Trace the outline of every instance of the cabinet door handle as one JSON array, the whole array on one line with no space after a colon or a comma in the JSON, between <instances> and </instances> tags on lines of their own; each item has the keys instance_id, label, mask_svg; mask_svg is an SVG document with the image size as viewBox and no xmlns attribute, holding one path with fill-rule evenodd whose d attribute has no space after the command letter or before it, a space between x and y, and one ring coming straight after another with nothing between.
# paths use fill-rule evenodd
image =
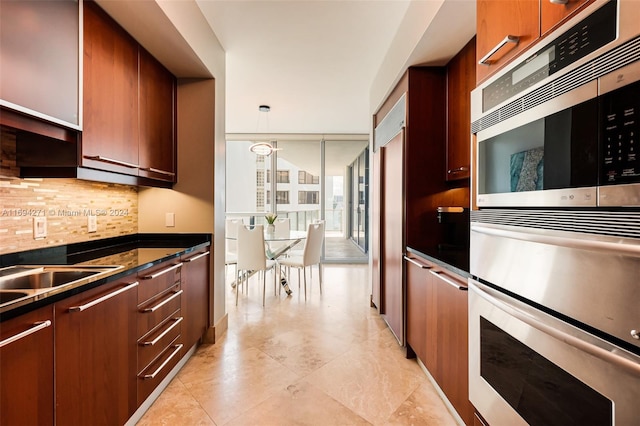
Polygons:
<instances>
[{"instance_id":1,"label":"cabinet door handle","mask_svg":"<svg viewBox=\"0 0 640 426\"><path fill-rule=\"evenodd\" d=\"M154 306L150 308L146 308L139 311L145 313L150 313L154 312L174 299L180 296L183 292L183 290L178 290L180 291L175 292L172 296L168 298Z\"/></svg>"},{"instance_id":2,"label":"cabinet door handle","mask_svg":"<svg viewBox=\"0 0 640 426\"><path fill-rule=\"evenodd\" d=\"M174 346L175 350L173 352L152 374L150 374L142 376L142 379L151 379L155 378L157 374L159 374L166 365L179 353L183 346L183 344L179 344Z\"/></svg>"},{"instance_id":3,"label":"cabinet door handle","mask_svg":"<svg viewBox=\"0 0 640 426\"><path fill-rule=\"evenodd\" d=\"M194 261L206 256L210 254L210 250L206 252L202 253L192 257L184 260L186 263Z\"/></svg>"},{"instance_id":4,"label":"cabinet door handle","mask_svg":"<svg viewBox=\"0 0 640 426\"><path fill-rule=\"evenodd\" d=\"M183 321L183 317L177 317L179 318L174 318L175 322L170 326L154 339L150 341L141 342L140 345L143 346L152 346L156 344L157 343L172 330L176 327Z\"/></svg>"},{"instance_id":5,"label":"cabinet door handle","mask_svg":"<svg viewBox=\"0 0 640 426\"><path fill-rule=\"evenodd\" d=\"M177 264L150 275L142 276L141 279L145 280L152 279L156 278L182 266L183 262L181 262Z\"/></svg>"},{"instance_id":6,"label":"cabinet door handle","mask_svg":"<svg viewBox=\"0 0 640 426\"><path fill-rule=\"evenodd\" d=\"M464 167L459 167L455 169L448 170L447 172L448 174L452 174L462 172L468 171L469 169L470 168L466 167L462 166Z\"/></svg>"},{"instance_id":7,"label":"cabinet door handle","mask_svg":"<svg viewBox=\"0 0 640 426\"><path fill-rule=\"evenodd\" d=\"M517 44L520 38L518 36L508 35L482 58L477 62L481 65L491 65L491 62L489 62L490 57L492 56L504 46L508 43L513 43Z\"/></svg>"},{"instance_id":8,"label":"cabinet door handle","mask_svg":"<svg viewBox=\"0 0 640 426\"><path fill-rule=\"evenodd\" d=\"M430 270L429 272L436 276L447 284L452 286L459 290L463 291L467 291L469 289L465 286L460 285L446 277L446 276L442 275L442 273L443 272Z\"/></svg>"},{"instance_id":9,"label":"cabinet door handle","mask_svg":"<svg viewBox=\"0 0 640 426\"><path fill-rule=\"evenodd\" d=\"M406 256L403 256L405 260L421 268L422 269L430 269L433 267L431 266L425 265L416 261L412 258L409 257L405 255Z\"/></svg>"},{"instance_id":10,"label":"cabinet door handle","mask_svg":"<svg viewBox=\"0 0 640 426\"><path fill-rule=\"evenodd\" d=\"M104 162L122 166L130 168L139 168L139 165L137 164L130 163L119 160L109 158L98 155L96 156L86 156L85 154L84 158L92 160Z\"/></svg>"},{"instance_id":11,"label":"cabinet door handle","mask_svg":"<svg viewBox=\"0 0 640 426\"><path fill-rule=\"evenodd\" d=\"M120 289L103 296L90 302L79 306L75 306L68 308L68 312L81 312L88 309L109 299L127 291L137 286L138 286L139 282L135 282L131 283L124 287Z\"/></svg>"},{"instance_id":12,"label":"cabinet door handle","mask_svg":"<svg viewBox=\"0 0 640 426\"><path fill-rule=\"evenodd\" d=\"M141 170L155 173L162 174L170 176L175 176L175 174L174 172L170 172L159 169L158 169L151 167L142 167Z\"/></svg>"},{"instance_id":13,"label":"cabinet door handle","mask_svg":"<svg viewBox=\"0 0 640 426\"><path fill-rule=\"evenodd\" d=\"M44 320L46 321L35 322L32 327L22 332L15 335L11 336L4 340L0 341L0 348L1 348L23 338L24 338L36 332L48 327L52 325L51 320Z\"/></svg>"}]
</instances>

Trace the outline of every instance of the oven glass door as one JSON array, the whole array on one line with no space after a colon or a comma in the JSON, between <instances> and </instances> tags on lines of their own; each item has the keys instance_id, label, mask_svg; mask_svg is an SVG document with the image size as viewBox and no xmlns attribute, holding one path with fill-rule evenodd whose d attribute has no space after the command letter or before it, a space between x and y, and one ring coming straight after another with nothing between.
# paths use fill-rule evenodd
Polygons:
<instances>
[{"instance_id":1,"label":"oven glass door","mask_svg":"<svg viewBox=\"0 0 640 426\"><path fill-rule=\"evenodd\" d=\"M595 188L598 180L598 102L596 97L560 111L554 110L551 104L543 108L549 109L548 114L520 125L516 119L512 126L490 137L482 139L479 134L478 151L478 202L480 206L507 205L527 205L532 202L536 205L562 205L561 199L541 200L539 196L516 197L508 195L516 193L533 193L552 190L562 190L576 188ZM582 205L596 205L595 189L588 196L573 192L573 197L567 196L567 204L578 202ZM501 197L492 194L507 194Z\"/></svg>"},{"instance_id":2,"label":"oven glass door","mask_svg":"<svg viewBox=\"0 0 640 426\"><path fill-rule=\"evenodd\" d=\"M633 424L637 419L635 407L640 396L640 358L562 321L476 281L470 280L469 284L470 401L490 425L529 425L533 426L604 425Z\"/></svg>"},{"instance_id":3,"label":"oven glass door","mask_svg":"<svg viewBox=\"0 0 640 426\"><path fill-rule=\"evenodd\" d=\"M612 425L612 402L608 399L549 360L528 346L522 343L488 320L480 317L480 375L530 426L570 426L597 425Z\"/></svg>"}]
</instances>

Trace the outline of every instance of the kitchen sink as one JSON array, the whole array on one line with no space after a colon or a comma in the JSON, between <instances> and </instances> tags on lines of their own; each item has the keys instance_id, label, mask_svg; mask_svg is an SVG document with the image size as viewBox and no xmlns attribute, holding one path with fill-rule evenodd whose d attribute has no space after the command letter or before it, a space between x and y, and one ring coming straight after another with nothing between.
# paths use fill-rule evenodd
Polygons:
<instances>
[{"instance_id":1,"label":"kitchen sink","mask_svg":"<svg viewBox=\"0 0 640 426\"><path fill-rule=\"evenodd\" d=\"M0 290L32 290L47 289L72 284L77 284L94 281L109 272L122 268L121 266L16 266L0 270Z\"/></svg>"},{"instance_id":2,"label":"kitchen sink","mask_svg":"<svg viewBox=\"0 0 640 426\"><path fill-rule=\"evenodd\" d=\"M17 291L4 291L0 290L0 305L29 295L29 293Z\"/></svg>"}]
</instances>

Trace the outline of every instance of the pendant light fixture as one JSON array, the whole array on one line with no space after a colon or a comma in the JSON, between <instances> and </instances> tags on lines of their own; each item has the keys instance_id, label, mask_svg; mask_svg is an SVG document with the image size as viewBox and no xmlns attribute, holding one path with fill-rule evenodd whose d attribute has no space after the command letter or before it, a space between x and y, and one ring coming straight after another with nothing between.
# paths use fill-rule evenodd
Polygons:
<instances>
[{"instance_id":1,"label":"pendant light fixture","mask_svg":"<svg viewBox=\"0 0 640 426\"><path fill-rule=\"evenodd\" d=\"M264 156L269 156L272 152L277 150L277 148L274 148L272 144L267 142L258 142L253 144L249 147L250 151L257 155ZM266 113L270 112L270 105L259 105L258 109L260 113ZM266 119L267 123L268 128L268 115Z\"/></svg>"}]
</instances>

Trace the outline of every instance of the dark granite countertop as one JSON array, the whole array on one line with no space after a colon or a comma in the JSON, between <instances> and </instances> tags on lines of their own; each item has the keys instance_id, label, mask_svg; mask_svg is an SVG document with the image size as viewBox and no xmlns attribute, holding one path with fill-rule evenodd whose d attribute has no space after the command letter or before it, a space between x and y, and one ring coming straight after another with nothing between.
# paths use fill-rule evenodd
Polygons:
<instances>
[{"instance_id":1,"label":"dark granite countertop","mask_svg":"<svg viewBox=\"0 0 640 426\"><path fill-rule=\"evenodd\" d=\"M435 249L431 250L427 248L415 249L417 248L407 247L406 249L408 253L412 253L443 268L459 275L464 278L468 278L472 275L468 272L469 266L469 251L461 249L456 250L452 248L446 249Z\"/></svg>"},{"instance_id":2,"label":"dark granite countertop","mask_svg":"<svg viewBox=\"0 0 640 426\"><path fill-rule=\"evenodd\" d=\"M118 265L123 267L103 275L98 280L79 286L66 286L54 289L49 293L44 293L15 300L0 305L0 321L14 317L70 296L138 272L152 266L183 255L211 244L212 234L136 234L125 236L7 254L0 256L0 268L18 265Z\"/></svg>"}]
</instances>

